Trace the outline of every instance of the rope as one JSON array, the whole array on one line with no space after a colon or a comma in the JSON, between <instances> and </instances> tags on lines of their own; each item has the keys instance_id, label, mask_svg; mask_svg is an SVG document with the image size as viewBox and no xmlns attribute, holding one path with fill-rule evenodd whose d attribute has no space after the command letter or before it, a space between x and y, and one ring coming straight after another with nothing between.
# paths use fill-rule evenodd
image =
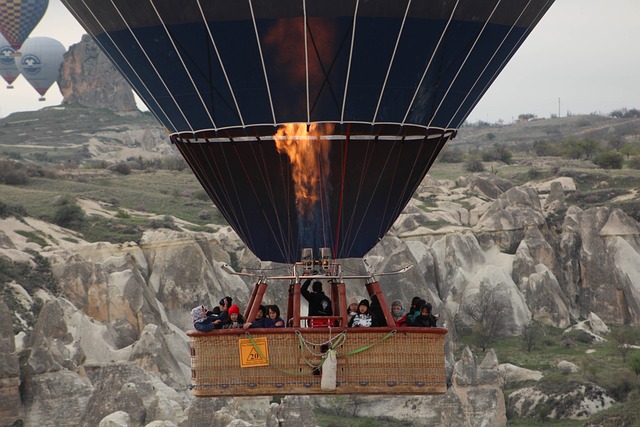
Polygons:
<instances>
[{"instance_id":1,"label":"rope","mask_svg":"<svg viewBox=\"0 0 640 427\"><path fill-rule=\"evenodd\" d=\"M330 350L335 350L338 357L346 357L360 353L368 350L388 339L396 334L397 330L394 329L378 340L370 344L343 354L337 353L337 348L343 345L346 341L347 330L343 331L334 337L329 336L327 341L320 343L314 343L306 339L299 330L295 331L300 343L301 348L305 348L310 354L316 357L321 357L320 363L316 365L303 354L302 356L306 364L313 369L311 372L291 372L273 365L262 351L248 331L244 333L248 338L256 351L270 366L288 375L306 375L321 368L326 359L326 353L317 353L313 352L309 345L320 346L327 345ZM329 328L329 334L331 334L331 328Z\"/></svg>"},{"instance_id":2,"label":"rope","mask_svg":"<svg viewBox=\"0 0 640 427\"><path fill-rule=\"evenodd\" d=\"M380 339L373 343L364 347L352 351L344 354L338 354L338 357L345 357L359 353L365 351L382 342L395 335L397 331L395 329L391 331L386 335Z\"/></svg>"}]
</instances>

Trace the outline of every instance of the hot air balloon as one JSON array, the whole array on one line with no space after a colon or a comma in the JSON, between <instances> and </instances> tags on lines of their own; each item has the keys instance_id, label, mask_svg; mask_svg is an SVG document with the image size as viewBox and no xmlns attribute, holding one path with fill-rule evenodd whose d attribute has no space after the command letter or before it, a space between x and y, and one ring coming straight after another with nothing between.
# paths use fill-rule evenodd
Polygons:
<instances>
[{"instance_id":1,"label":"hot air balloon","mask_svg":"<svg viewBox=\"0 0 640 427\"><path fill-rule=\"evenodd\" d=\"M343 327L346 316L344 277L332 264L333 259L363 257L387 232L415 192L445 143L450 140L503 68L549 8L554 0L276 0L196 0L133 2L122 0L61 0L116 65L164 127L215 204L241 238L260 259L294 265L290 276L270 279L290 279L287 325L300 327L300 278L329 279L337 318L333 324ZM351 341L324 343L350 359L338 369L334 391L327 391L305 368L322 364L327 353L320 344L328 332L305 331L311 338L301 338L301 332L260 335L266 339L284 340L270 354L254 340L239 344L238 332L225 332L214 337L191 331L194 395L353 393L431 394L444 392L444 330L394 332L385 300L373 274L366 279L367 294L380 300L388 330L349 332ZM251 322L266 290L266 282L260 278L245 312ZM231 363L240 344L242 363L257 359L270 365L251 372ZM400 356L381 344L390 333L403 349L414 352ZM406 360L416 361L414 369L407 366Z\"/></svg>"},{"instance_id":2,"label":"hot air balloon","mask_svg":"<svg viewBox=\"0 0 640 427\"><path fill-rule=\"evenodd\" d=\"M16 65L20 72L37 92L41 95L39 101L45 101L44 95L57 79L59 74L60 67L63 61L66 50L64 46L57 40L47 37L34 37L29 39L24 43L21 54L17 59Z\"/></svg>"},{"instance_id":3,"label":"hot air balloon","mask_svg":"<svg viewBox=\"0 0 640 427\"><path fill-rule=\"evenodd\" d=\"M12 89L13 88L12 84L20 74L20 73L15 64L15 51L4 38L1 34L0 37L0 75L7 83L7 89Z\"/></svg>"},{"instance_id":4,"label":"hot air balloon","mask_svg":"<svg viewBox=\"0 0 640 427\"><path fill-rule=\"evenodd\" d=\"M0 33L2 33L15 51L19 50L24 42L45 14L48 4L48 0L0 0Z\"/></svg>"}]
</instances>

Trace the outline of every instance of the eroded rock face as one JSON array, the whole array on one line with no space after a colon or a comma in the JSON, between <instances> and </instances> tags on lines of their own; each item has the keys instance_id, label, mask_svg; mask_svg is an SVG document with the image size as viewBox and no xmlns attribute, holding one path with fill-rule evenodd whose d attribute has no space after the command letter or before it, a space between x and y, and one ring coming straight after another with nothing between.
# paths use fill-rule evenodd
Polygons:
<instances>
[{"instance_id":1,"label":"eroded rock face","mask_svg":"<svg viewBox=\"0 0 640 427\"><path fill-rule=\"evenodd\" d=\"M20 371L18 357L16 353L15 343L11 313L2 296L0 299L0 421L9 425L18 419L20 415L21 404L19 388L20 384Z\"/></svg>"},{"instance_id":2,"label":"eroded rock face","mask_svg":"<svg viewBox=\"0 0 640 427\"><path fill-rule=\"evenodd\" d=\"M586 419L598 412L611 406L615 401L605 390L594 384L568 383L565 387L554 393L547 392L536 386L529 387L518 390L510 394L508 400L510 409L522 417L539 417L538 408L544 407L547 412L546 419Z\"/></svg>"},{"instance_id":3,"label":"eroded rock face","mask_svg":"<svg viewBox=\"0 0 640 427\"><path fill-rule=\"evenodd\" d=\"M71 46L65 57L58 80L58 85L63 96L63 103L71 104L75 103L90 107L105 108L117 112L138 112L131 87L97 46L90 36L84 35L79 43Z\"/></svg>"},{"instance_id":4,"label":"eroded rock face","mask_svg":"<svg viewBox=\"0 0 640 427\"><path fill-rule=\"evenodd\" d=\"M590 312L594 312L606 322L625 323L638 323L640 319L640 307L638 303L638 283L635 278L640 277L638 273L640 257L640 236L636 223L620 211L605 207L592 208L585 211L572 207L568 209L564 222L559 252L565 271L562 285L566 294L575 301L580 310L581 315L586 316Z\"/></svg>"},{"instance_id":5,"label":"eroded rock face","mask_svg":"<svg viewBox=\"0 0 640 427\"><path fill-rule=\"evenodd\" d=\"M478 363L476 357L468 347L463 352L461 359L455 365L451 386L446 393L440 396L371 396L332 396L312 398L317 405L327 408L343 405L347 413L377 417L387 417L401 422L408 426L456 426L483 427L506 426L505 402L501 387L501 379L497 369L498 363L496 355L492 350L488 351L482 362ZM336 402L336 398L343 399Z\"/></svg>"}]
</instances>

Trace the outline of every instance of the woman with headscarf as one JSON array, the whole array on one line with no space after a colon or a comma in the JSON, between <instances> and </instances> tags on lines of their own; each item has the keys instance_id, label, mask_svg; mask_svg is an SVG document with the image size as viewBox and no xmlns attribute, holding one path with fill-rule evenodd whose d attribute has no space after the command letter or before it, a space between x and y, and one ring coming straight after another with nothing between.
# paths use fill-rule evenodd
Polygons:
<instances>
[{"instance_id":1,"label":"woman with headscarf","mask_svg":"<svg viewBox=\"0 0 640 427\"><path fill-rule=\"evenodd\" d=\"M422 306L419 315L415 319L411 325L411 326L422 327L437 327L437 318L432 313L432 305L429 303L427 303Z\"/></svg>"},{"instance_id":2,"label":"woman with headscarf","mask_svg":"<svg viewBox=\"0 0 640 427\"><path fill-rule=\"evenodd\" d=\"M407 326L407 316L403 307L401 300L394 300L391 305L391 312L396 326Z\"/></svg>"}]
</instances>

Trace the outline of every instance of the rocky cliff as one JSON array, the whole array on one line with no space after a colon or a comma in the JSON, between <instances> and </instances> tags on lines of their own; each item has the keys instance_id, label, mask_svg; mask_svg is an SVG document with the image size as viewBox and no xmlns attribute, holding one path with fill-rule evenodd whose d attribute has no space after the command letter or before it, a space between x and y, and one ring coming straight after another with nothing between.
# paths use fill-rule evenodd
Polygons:
<instances>
[{"instance_id":1,"label":"rocky cliff","mask_svg":"<svg viewBox=\"0 0 640 427\"><path fill-rule=\"evenodd\" d=\"M71 46L65 56L57 82L63 96L63 104L79 104L90 107L105 108L117 112L134 112L138 111L131 87L102 52L89 35L84 35L79 43Z\"/></svg>"},{"instance_id":2,"label":"rocky cliff","mask_svg":"<svg viewBox=\"0 0 640 427\"><path fill-rule=\"evenodd\" d=\"M189 345L184 331L190 327L189 309L200 302L212 306L222 295L231 294L241 306L247 303L252 283L227 273L220 263L233 263L239 268L283 269L284 266L261 263L245 249L229 227L210 233L158 229L146 232L138 244L83 243L75 234L26 217L20 222L10 218L0 221L0 260L35 263L33 248L48 260L59 285L59 292L41 289L34 294L26 291L30 283L9 283L0 306L1 418L7 423L20 419L27 425L149 425L161 421L168 425L239 425L277 425L278 420L289 419L292 425L315 425L310 405L327 405L324 399L290 398L278 404L266 400L243 407L243 400L193 399L188 390L190 375ZM365 258L374 271L389 271L410 263L416 267L401 276L379 277L387 298L408 301L417 294L431 301L450 332L447 336L447 374L451 388L443 397L389 398L359 402L362 413L391 417L409 424L457 425L480 426L506 425L504 379L494 353L490 351L480 363L468 348L455 360L457 328L472 328L475 320L468 314L487 293L506 308L503 334L518 334L531 319L562 329L584 318L601 318L607 322L636 324L640 323L640 229L637 222L619 210L604 206L585 210L564 206L563 196L575 188L570 178L516 187L491 175L479 175L454 182L427 180L390 232ZM46 237L48 246L40 247L23 236L32 232ZM364 261L346 260L348 271L365 271ZM365 297L365 289L349 285L348 298ZM419 198L433 199L435 207L426 210L417 206ZM266 294L266 302L284 304L284 295ZM430 228L434 218L449 224L436 230ZM590 405L598 411L611 403L608 396L602 405ZM30 324L27 313L38 314ZM594 394L593 389L583 389L585 395Z\"/></svg>"}]
</instances>

